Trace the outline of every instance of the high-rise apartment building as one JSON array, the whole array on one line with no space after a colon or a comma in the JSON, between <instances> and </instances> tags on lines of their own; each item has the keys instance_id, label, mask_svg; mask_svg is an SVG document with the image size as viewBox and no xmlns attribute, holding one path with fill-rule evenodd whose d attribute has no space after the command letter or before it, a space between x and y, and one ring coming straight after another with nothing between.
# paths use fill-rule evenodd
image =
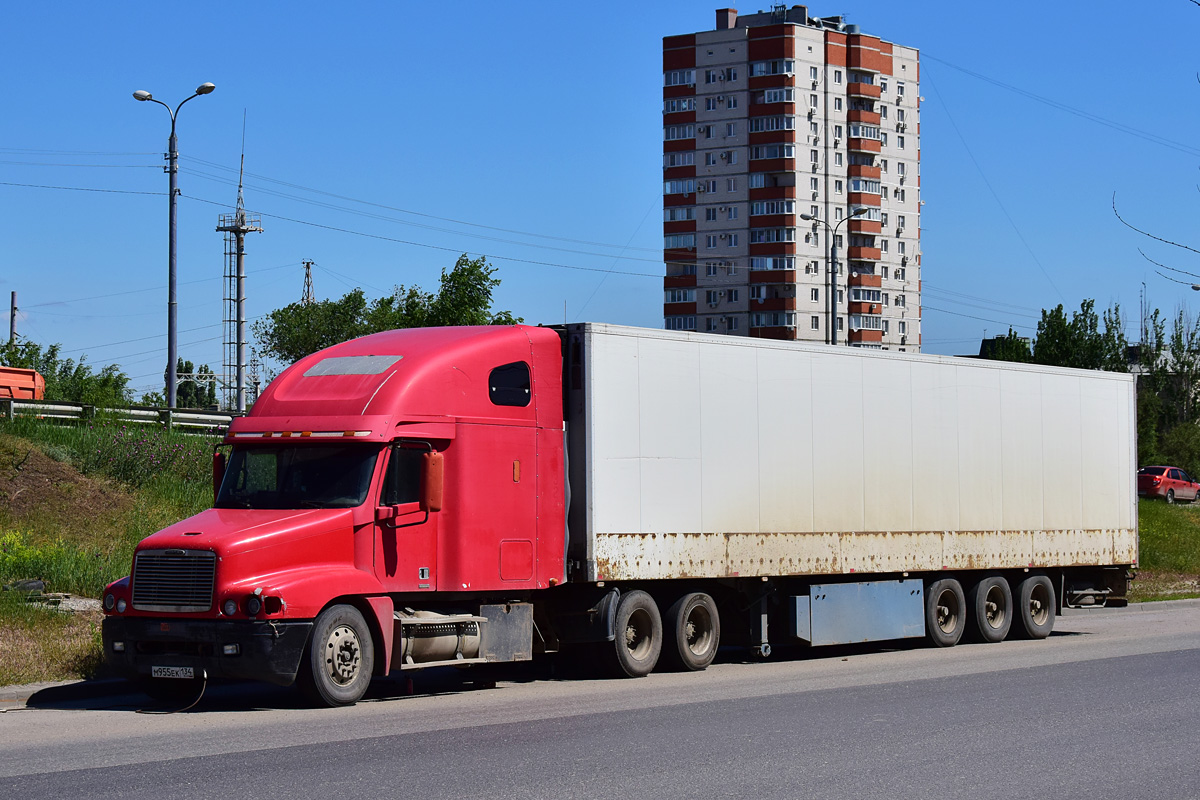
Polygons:
<instances>
[{"instance_id":1,"label":"high-rise apartment building","mask_svg":"<svg viewBox=\"0 0 1200 800\"><path fill-rule=\"evenodd\" d=\"M913 351L920 349L920 217L919 52L866 34L840 17L811 18L805 5L740 16L734 8L717 10L716 30L663 38L665 328Z\"/></svg>"}]
</instances>

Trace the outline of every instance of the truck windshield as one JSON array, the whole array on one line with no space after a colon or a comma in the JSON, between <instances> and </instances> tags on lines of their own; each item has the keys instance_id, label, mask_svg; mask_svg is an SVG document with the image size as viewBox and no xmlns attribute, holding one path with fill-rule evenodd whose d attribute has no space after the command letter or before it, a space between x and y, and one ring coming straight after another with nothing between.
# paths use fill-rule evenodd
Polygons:
<instances>
[{"instance_id":1,"label":"truck windshield","mask_svg":"<svg viewBox=\"0 0 1200 800\"><path fill-rule=\"evenodd\" d=\"M360 506L366 499L379 451L379 446L361 445L283 445L234 448L215 504L218 508L288 509L313 508L348 508Z\"/></svg>"}]
</instances>

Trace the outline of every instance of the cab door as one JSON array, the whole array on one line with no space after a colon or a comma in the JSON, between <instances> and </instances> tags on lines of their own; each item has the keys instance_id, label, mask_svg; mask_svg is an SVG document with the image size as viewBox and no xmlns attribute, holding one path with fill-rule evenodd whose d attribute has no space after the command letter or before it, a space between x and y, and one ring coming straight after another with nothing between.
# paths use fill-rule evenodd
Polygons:
<instances>
[{"instance_id":1,"label":"cab door","mask_svg":"<svg viewBox=\"0 0 1200 800\"><path fill-rule=\"evenodd\" d=\"M376 508L374 565L377 577L387 591L402 592L433 591L437 584L437 547L439 512L422 507L422 475L428 456L435 451L429 442L417 440L397 440L388 449L383 482Z\"/></svg>"}]
</instances>

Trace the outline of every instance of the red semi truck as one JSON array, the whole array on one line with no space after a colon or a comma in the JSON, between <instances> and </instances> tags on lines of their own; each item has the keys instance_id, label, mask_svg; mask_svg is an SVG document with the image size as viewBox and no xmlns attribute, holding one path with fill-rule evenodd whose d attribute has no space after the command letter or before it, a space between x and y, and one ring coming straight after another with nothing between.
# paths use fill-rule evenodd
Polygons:
<instances>
[{"instance_id":1,"label":"red semi truck","mask_svg":"<svg viewBox=\"0 0 1200 800\"><path fill-rule=\"evenodd\" d=\"M598 648L617 674L641 677L663 662L694 671L710 665L720 643L740 643L768 657L772 640L818 645L919 637L950 647L966 634L992 643L1011 635L1046 637L1061 607L1123 604L1128 573L1137 558L1133 385L1128 376L581 323L569 326L418 329L387 332L344 343L301 359L272 382L247 417L235 419L214 462L214 507L148 537L137 546L130 575L105 588L103 638L109 664L156 696L194 691L205 678L226 677L299 684L317 704L336 705L358 701L374 675L433 666L526 660L576 644Z\"/></svg>"}]
</instances>

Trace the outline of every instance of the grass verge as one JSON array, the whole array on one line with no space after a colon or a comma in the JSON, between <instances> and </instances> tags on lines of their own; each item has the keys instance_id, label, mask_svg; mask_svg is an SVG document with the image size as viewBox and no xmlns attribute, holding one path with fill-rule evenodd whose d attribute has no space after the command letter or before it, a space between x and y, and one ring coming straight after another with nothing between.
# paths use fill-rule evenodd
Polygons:
<instances>
[{"instance_id":1,"label":"grass verge","mask_svg":"<svg viewBox=\"0 0 1200 800\"><path fill-rule=\"evenodd\" d=\"M1130 590L1130 601L1144 601L1200 597L1200 505L1170 505L1160 500L1140 499L1138 508L1139 522L1139 573Z\"/></svg>"},{"instance_id":2,"label":"grass verge","mask_svg":"<svg viewBox=\"0 0 1200 800\"><path fill-rule=\"evenodd\" d=\"M27 602L22 594L4 590L0 595L0 685L21 684L44 681L95 677L102 667L103 656L100 638L100 613L65 613Z\"/></svg>"}]
</instances>

